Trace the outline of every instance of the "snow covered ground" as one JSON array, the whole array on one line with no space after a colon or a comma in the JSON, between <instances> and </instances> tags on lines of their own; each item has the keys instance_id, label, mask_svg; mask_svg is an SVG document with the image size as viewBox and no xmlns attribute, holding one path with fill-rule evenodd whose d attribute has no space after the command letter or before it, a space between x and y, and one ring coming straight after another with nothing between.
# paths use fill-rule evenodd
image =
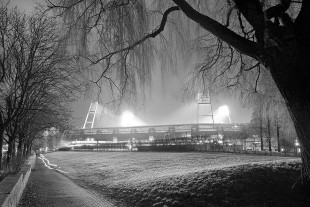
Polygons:
<instances>
[{"instance_id":1,"label":"snow covered ground","mask_svg":"<svg viewBox=\"0 0 310 207\"><path fill-rule=\"evenodd\" d=\"M279 199L283 200L291 187L298 178L300 166L300 158L293 158L270 156L262 156L227 153L169 153L147 152L54 152L46 155L50 162L59 165L60 169L68 173L67 175L79 184L98 194L106 196L118 205L129 206L202 206L210 205L215 206L263 205L277 205ZM271 197L266 188L271 189L273 197ZM282 189L283 193L278 191ZM278 192L276 196L274 191Z\"/></svg>"}]
</instances>

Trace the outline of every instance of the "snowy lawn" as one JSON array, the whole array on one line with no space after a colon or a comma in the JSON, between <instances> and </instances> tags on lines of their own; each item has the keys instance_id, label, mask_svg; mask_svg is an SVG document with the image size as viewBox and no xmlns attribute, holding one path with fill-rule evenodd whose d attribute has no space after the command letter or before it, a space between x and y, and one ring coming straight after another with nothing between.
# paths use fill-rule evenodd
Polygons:
<instances>
[{"instance_id":1,"label":"snowy lawn","mask_svg":"<svg viewBox=\"0 0 310 207\"><path fill-rule=\"evenodd\" d=\"M148 152L56 152L44 155L54 164L58 164L61 170L68 172L68 176L81 185L99 194L106 196L119 206L226 206L297 206L304 201L299 186L292 188L299 175L300 165L300 158L248 155L227 153L170 153Z\"/></svg>"}]
</instances>

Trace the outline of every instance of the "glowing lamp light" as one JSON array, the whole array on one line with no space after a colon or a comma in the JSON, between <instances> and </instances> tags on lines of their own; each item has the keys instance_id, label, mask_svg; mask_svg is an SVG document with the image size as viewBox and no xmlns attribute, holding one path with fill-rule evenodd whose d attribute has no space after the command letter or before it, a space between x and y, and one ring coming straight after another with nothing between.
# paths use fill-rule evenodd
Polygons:
<instances>
[{"instance_id":1,"label":"glowing lamp light","mask_svg":"<svg viewBox=\"0 0 310 207\"><path fill-rule=\"evenodd\" d=\"M295 141L295 146L298 147L300 145L297 139Z\"/></svg>"}]
</instances>

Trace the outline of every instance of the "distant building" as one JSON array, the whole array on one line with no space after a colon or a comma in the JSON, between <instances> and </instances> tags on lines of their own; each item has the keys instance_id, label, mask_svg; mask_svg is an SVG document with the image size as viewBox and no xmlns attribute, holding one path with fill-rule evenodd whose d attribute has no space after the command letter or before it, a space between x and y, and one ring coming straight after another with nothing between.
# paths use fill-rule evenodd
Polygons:
<instances>
[{"instance_id":1,"label":"distant building","mask_svg":"<svg viewBox=\"0 0 310 207\"><path fill-rule=\"evenodd\" d=\"M261 141L260 137L253 135L253 137L248 138L244 140L244 150L249 150L260 151L261 149ZM277 139L272 137L271 140L271 147L272 151L278 151L278 144ZM263 139L263 143L264 149L265 151L269 151L269 139L265 137Z\"/></svg>"}]
</instances>

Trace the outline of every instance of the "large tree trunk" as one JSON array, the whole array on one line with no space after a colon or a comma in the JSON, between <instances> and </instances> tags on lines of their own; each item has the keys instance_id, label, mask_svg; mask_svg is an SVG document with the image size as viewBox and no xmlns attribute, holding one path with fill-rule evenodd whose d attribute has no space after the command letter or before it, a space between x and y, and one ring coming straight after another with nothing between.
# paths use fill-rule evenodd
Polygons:
<instances>
[{"instance_id":1,"label":"large tree trunk","mask_svg":"<svg viewBox=\"0 0 310 207\"><path fill-rule=\"evenodd\" d=\"M279 89L285 100L295 126L299 141L301 145L302 166L302 170L301 174L302 182L310 184L310 80L310 56L309 52L310 48L310 44L309 47L294 53L294 50L290 48L283 52L287 55L280 57L279 56L270 69L272 75ZM310 42L310 38L308 38L308 45Z\"/></svg>"},{"instance_id":2,"label":"large tree trunk","mask_svg":"<svg viewBox=\"0 0 310 207\"><path fill-rule=\"evenodd\" d=\"M272 152L271 143L271 121L269 115L267 117L267 134L268 142L269 152L271 153Z\"/></svg>"},{"instance_id":3,"label":"large tree trunk","mask_svg":"<svg viewBox=\"0 0 310 207\"><path fill-rule=\"evenodd\" d=\"M289 106L295 125L296 130L301 147L302 169L301 175L303 182L306 182L310 184L310 112L309 108L310 104L309 101L305 100L306 104L302 103L299 104L292 101L288 101Z\"/></svg>"},{"instance_id":4,"label":"large tree trunk","mask_svg":"<svg viewBox=\"0 0 310 207\"><path fill-rule=\"evenodd\" d=\"M23 144L24 146L23 139L21 138L19 138L19 141L17 149L17 153L19 158L21 158L23 154Z\"/></svg>"},{"instance_id":5,"label":"large tree trunk","mask_svg":"<svg viewBox=\"0 0 310 207\"><path fill-rule=\"evenodd\" d=\"M13 137L11 136L10 135L8 142L7 160L7 168L11 169L12 165L11 164L13 163L11 163L15 154L15 141Z\"/></svg>"},{"instance_id":6,"label":"large tree trunk","mask_svg":"<svg viewBox=\"0 0 310 207\"><path fill-rule=\"evenodd\" d=\"M261 151L265 150L264 149L263 138L263 118L261 115L260 122L260 127L259 125L260 129L260 135L261 147Z\"/></svg>"},{"instance_id":7,"label":"large tree trunk","mask_svg":"<svg viewBox=\"0 0 310 207\"><path fill-rule=\"evenodd\" d=\"M278 125L278 121L277 124L276 129L277 143L278 145L277 146L278 152L281 152L280 137L280 126Z\"/></svg>"},{"instance_id":8,"label":"large tree trunk","mask_svg":"<svg viewBox=\"0 0 310 207\"><path fill-rule=\"evenodd\" d=\"M8 148L6 160L8 170L9 169L11 169L11 160L13 149L13 141L11 140L9 140L8 144Z\"/></svg>"},{"instance_id":9,"label":"large tree trunk","mask_svg":"<svg viewBox=\"0 0 310 207\"><path fill-rule=\"evenodd\" d=\"M27 143L25 143L23 147L23 155L25 158L27 151L27 146L28 148Z\"/></svg>"},{"instance_id":10,"label":"large tree trunk","mask_svg":"<svg viewBox=\"0 0 310 207\"><path fill-rule=\"evenodd\" d=\"M14 139L12 146L12 156L13 160L16 154L16 143Z\"/></svg>"},{"instance_id":11,"label":"large tree trunk","mask_svg":"<svg viewBox=\"0 0 310 207\"><path fill-rule=\"evenodd\" d=\"M2 165L2 155L3 157L2 149L3 145L4 135L5 128L1 126L0 129L0 170L1 170L3 166Z\"/></svg>"},{"instance_id":12,"label":"large tree trunk","mask_svg":"<svg viewBox=\"0 0 310 207\"><path fill-rule=\"evenodd\" d=\"M30 156L32 147L32 144L28 144L27 151L27 156Z\"/></svg>"}]
</instances>

